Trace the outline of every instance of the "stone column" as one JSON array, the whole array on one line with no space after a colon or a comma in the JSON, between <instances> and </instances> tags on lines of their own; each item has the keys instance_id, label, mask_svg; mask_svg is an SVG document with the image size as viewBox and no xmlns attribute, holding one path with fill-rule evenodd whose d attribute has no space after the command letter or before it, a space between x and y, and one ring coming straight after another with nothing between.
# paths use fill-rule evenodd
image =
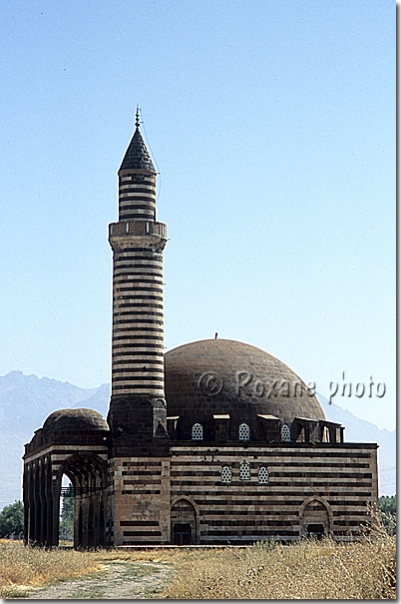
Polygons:
<instances>
[{"instance_id":1,"label":"stone column","mask_svg":"<svg viewBox=\"0 0 401 604\"><path fill-rule=\"evenodd\" d=\"M51 546L57 546L59 542L59 525L60 503L60 496L61 484L59 480L54 480L54 484L52 486L52 509L49 509L49 511L52 515L52 527Z\"/></svg>"}]
</instances>

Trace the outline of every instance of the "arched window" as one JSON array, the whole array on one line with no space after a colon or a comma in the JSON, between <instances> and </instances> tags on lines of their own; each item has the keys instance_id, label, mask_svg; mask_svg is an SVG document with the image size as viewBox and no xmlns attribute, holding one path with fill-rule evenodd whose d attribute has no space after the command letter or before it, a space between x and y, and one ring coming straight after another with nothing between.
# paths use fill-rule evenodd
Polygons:
<instances>
[{"instance_id":1,"label":"arched window","mask_svg":"<svg viewBox=\"0 0 401 604\"><path fill-rule=\"evenodd\" d=\"M241 423L239 427L239 440L250 440L250 430L249 425L245 423Z\"/></svg>"},{"instance_id":2,"label":"arched window","mask_svg":"<svg viewBox=\"0 0 401 604\"><path fill-rule=\"evenodd\" d=\"M260 467L258 473L258 482L261 484L268 484L269 480L269 473L267 468L265 467Z\"/></svg>"},{"instance_id":3,"label":"arched window","mask_svg":"<svg viewBox=\"0 0 401 604\"><path fill-rule=\"evenodd\" d=\"M203 438L203 426L199 423L195 423L192 427L192 440L202 440Z\"/></svg>"},{"instance_id":4,"label":"arched window","mask_svg":"<svg viewBox=\"0 0 401 604\"><path fill-rule=\"evenodd\" d=\"M290 437L290 429L288 425L284 424L281 429L281 440L284 441L288 442L291 440Z\"/></svg>"},{"instance_id":5,"label":"arched window","mask_svg":"<svg viewBox=\"0 0 401 604\"><path fill-rule=\"evenodd\" d=\"M249 480L250 478L250 463L244 460L240 464L240 479L243 480Z\"/></svg>"},{"instance_id":6,"label":"arched window","mask_svg":"<svg viewBox=\"0 0 401 604\"><path fill-rule=\"evenodd\" d=\"M230 467L228 466L223 466L221 470L221 481L224 483L231 483L232 479L232 471Z\"/></svg>"}]
</instances>

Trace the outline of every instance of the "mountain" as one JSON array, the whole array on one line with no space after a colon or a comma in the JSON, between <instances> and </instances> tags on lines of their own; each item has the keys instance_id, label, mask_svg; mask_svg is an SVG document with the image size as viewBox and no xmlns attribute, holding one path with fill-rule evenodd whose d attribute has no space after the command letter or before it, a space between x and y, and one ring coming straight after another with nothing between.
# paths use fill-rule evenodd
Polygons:
<instances>
[{"instance_id":1,"label":"mountain","mask_svg":"<svg viewBox=\"0 0 401 604\"><path fill-rule=\"evenodd\" d=\"M77 407L88 407L96 410L106 416L110 397L110 388L107 383L96 389L83 389L70 384L45 377L41 379L34 375L25 376L21 371L13 371L0 378L0 423L1 427L0 448L0 509L17 499L22 499L21 485L22 481L22 457L24 453L24 444L30 441L35 430L41 427L49 414L57 409Z\"/></svg>"},{"instance_id":2,"label":"mountain","mask_svg":"<svg viewBox=\"0 0 401 604\"><path fill-rule=\"evenodd\" d=\"M17 499L21 499L22 467L22 459L25 444L30 441L35 430L41 427L49 414L58 409L83 407L92 408L106 417L110 398L110 384L104 384L94 389L83 389L66 382L62 382L44 377L40 379L34 375L25 376L21 371L13 371L0 378L0 419L2 429L0 443L0 509ZM345 425L345 439L349 442L379 442L380 494L391 495L395 493L395 484L396 446L395 431L381 430L375 425L356 417L349 412L334 404L329 404L328 400L318 394L318 396L327 418Z\"/></svg>"}]
</instances>

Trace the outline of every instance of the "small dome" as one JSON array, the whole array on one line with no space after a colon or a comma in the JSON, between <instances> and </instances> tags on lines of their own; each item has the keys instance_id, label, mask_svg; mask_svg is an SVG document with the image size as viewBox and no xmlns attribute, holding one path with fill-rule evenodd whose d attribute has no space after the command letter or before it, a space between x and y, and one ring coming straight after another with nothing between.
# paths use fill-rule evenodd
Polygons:
<instances>
[{"instance_id":1,"label":"small dome","mask_svg":"<svg viewBox=\"0 0 401 604\"><path fill-rule=\"evenodd\" d=\"M68 409L58 410L50 414L43 424L43 430L48 431L90 431L109 430L109 427L106 421L101 414L93 410L84 408L79 408L75 409Z\"/></svg>"},{"instance_id":2,"label":"small dome","mask_svg":"<svg viewBox=\"0 0 401 604\"><path fill-rule=\"evenodd\" d=\"M325 420L325 415L317 399L301 379L287 366L278 359L258 348L241 342L223 339L211 339L191 343L175 348L165 354L165 384L168 414L201 422L212 418L215 414L229 414L232 419L240 421L255 418L258 414L278 417L283 422L290 424L295 417Z\"/></svg>"}]
</instances>

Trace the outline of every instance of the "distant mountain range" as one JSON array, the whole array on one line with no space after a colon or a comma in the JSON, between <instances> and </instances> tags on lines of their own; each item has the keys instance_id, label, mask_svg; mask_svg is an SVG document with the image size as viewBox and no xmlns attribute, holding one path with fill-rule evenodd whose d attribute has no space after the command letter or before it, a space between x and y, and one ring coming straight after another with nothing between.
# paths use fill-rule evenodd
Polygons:
<instances>
[{"instance_id":1,"label":"distant mountain range","mask_svg":"<svg viewBox=\"0 0 401 604\"><path fill-rule=\"evenodd\" d=\"M19 371L13 371L0 378L0 422L1 427L0 450L0 511L5 505L22 498L21 484L22 480L22 456L24 452L24 445L32 438L34 431L42 426L47 416L55 410L64 408L85 407L96 410L106 417L110 398L110 384L104 384L96 389L84 389L74 386L69 383L47 378L39 378L34 375L27 376ZM330 404L323 396L317 395L328 419L345 425L345 440L349 442L376 442L380 445L379 458L380 495L396 494L396 431L389 431L356 417L351 413L334 404Z\"/></svg>"}]
</instances>

